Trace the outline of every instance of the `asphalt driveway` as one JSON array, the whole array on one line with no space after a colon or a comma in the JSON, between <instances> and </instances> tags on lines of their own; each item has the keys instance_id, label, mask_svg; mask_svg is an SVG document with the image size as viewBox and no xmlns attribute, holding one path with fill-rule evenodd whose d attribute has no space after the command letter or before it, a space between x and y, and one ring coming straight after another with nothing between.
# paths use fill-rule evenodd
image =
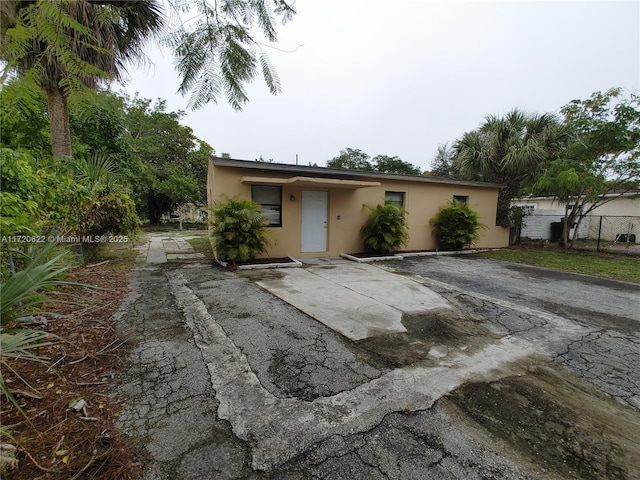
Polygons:
<instances>
[{"instance_id":1,"label":"asphalt driveway","mask_svg":"<svg viewBox=\"0 0 640 480\"><path fill-rule=\"evenodd\" d=\"M432 257L417 260L406 260L390 269L416 275L434 290L443 294L459 307L482 321L484 326L494 332L526 338L540 334L547 338L546 345L553 360L595 383L601 389L621 402L640 410L640 285L479 258L466 256ZM569 334L566 342L549 327L553 322L562 322L564 328L575 328L579 335ZM547 315L546 328L534 328ZM505 315L504 308L515 313Z\"/></svg>"},{"instance_id":2,"label":"asphalt driveway","mask_svg":"<svg viewBox=\"0 0 640 480\"><path fill-rule=\"evenodd\" d=\"M394 478L633 478L639 474L634 459L640 454L636 430L640 427L640 287L634 285L561 275L470 257L428 257L367 267L367 275L414 282L417 294L445 300L449 307L403 312L400 322L403 328L353 340L268 291L265 278L287 286L287 273L270 270L258 272L228 272L185 256L186 263L141 263L131 280L132 293L119 312L120 327L137 341L129 371L120 379L120 392L127 402L121 416L121 428L139 443L145 479L274 478ZM578 299L571 305L564 300L570 292ZM322 304L339 303L326 296ZM307 273L318 266L306 265Z\"/></svg>"}]
</instances>

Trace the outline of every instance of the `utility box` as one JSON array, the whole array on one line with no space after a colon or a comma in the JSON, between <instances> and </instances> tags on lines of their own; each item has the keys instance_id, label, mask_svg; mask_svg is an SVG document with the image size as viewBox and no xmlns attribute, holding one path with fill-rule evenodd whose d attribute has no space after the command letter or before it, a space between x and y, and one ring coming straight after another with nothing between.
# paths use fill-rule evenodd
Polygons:
<instances>
[{"instance_id":1,"label":"utility box","mask_svg":"<svg viewBox=\"0 0 640 480\"><path fill-rule=\"evenodd\" d=\"M550 227L551 231L550 240L552 242L558 242L562 239L563 231L563 222L551 222Z\"/></svg>"}]
</instances>

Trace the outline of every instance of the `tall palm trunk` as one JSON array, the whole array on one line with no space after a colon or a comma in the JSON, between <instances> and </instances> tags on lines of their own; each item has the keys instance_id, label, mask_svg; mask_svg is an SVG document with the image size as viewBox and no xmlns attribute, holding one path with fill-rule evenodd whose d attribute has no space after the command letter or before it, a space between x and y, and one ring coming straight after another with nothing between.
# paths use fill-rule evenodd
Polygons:
<instances>
[{"instance_id":1,"label":"tall palm trunk","mask_svg":"<svg viewBox=\"0 0 640 480\"><path fill-rule=\"evenodd\" d=\"M68 98L61 89L57 87L47 89L48 112L50 127L52 148L53 158L58 158L72 155L69 123Z\"/></svg>"}]
</instances>

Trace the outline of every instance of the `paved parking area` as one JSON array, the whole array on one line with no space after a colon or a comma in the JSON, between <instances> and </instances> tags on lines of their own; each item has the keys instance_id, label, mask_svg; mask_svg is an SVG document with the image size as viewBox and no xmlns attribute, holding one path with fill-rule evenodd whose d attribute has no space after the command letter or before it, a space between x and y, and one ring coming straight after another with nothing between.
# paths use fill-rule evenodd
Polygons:
<instances>
[{"instance_id":1,"label":"paved parking area","mask_svg":"<svg viewBox=\"0 0 640 480\"><path fill-rule=\"evenodd\" d=\"M187 263L143 263L132 278L132 293L120 312L120 327L138 341L130 369L121 380L121 392L128 401L122 413L122 430L139 441L144 460L143 479L265 478L390 479L429 478L614 478L633 478L639 472L629 459L640 451L637 440L640 357L638 286L604 282L576 276L555 277L547 271L531 272L477 258L435 257L364 266L336 261L307 266L302 269L228 272L192 259ZM343 333L358 321L347 318L331 329L331 320L316 320L324 311L339 317L338 298L324 293L318 311L308 316L299 300L302 291L313 295L330 287L313 288L317 282L372 298L385 297L385 306L399 312L396 291L412 290L411 307L389 322L387 331L351 338ZM563 293L579 291L572 311L556 307ZM508 422L509 412L521 412L521 417ZM576 452L569 440L580 443L583 454ZM510 407L505 412L492 411L497 404ZM608 312L611 296L616 296L614 311ZM589 315L588 297L597 305ZM525 410L518 410L524 397L529 403ZM527 424L526 439L517 429ZM381 285L364 288L377 278Z\"/></svg>"}]
</instances>

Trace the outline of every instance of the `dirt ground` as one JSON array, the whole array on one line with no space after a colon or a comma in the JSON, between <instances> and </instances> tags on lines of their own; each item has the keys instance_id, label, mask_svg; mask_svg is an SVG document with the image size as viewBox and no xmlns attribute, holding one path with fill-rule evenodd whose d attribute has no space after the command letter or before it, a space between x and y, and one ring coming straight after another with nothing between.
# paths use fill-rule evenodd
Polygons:
<instances>
[{"instance_id":1,"label":"dirt ground","mask_svg":"<svg viewBox=\"0 0 640 480\"><path fill-rule=\"evenodd\" d=\"M1 441L17 446L18 467L0 476L9 479L24 480L85 479L130 479L136 474L132 445L120 433L114 425L121 407L120 402L109 393L117 373L126 364L129 346L125 338L121 338L116 331L113 315L128 290L128 273L133 263L130 249L113 256L108 263L92 267L74 268L68 280L99 287L97 289L61 288L55 297L63 302L49 304L43 313L48 321L45 330L64 339L38 351L47 363L8 361L14 373L3 367L5 380L29 419L25 419L5 397L1 396L0 412L3 426L12 438L3 437ZM79 400L86 401L86 406L78 412L69 407Z\"/></svg>"}]
</instances>

